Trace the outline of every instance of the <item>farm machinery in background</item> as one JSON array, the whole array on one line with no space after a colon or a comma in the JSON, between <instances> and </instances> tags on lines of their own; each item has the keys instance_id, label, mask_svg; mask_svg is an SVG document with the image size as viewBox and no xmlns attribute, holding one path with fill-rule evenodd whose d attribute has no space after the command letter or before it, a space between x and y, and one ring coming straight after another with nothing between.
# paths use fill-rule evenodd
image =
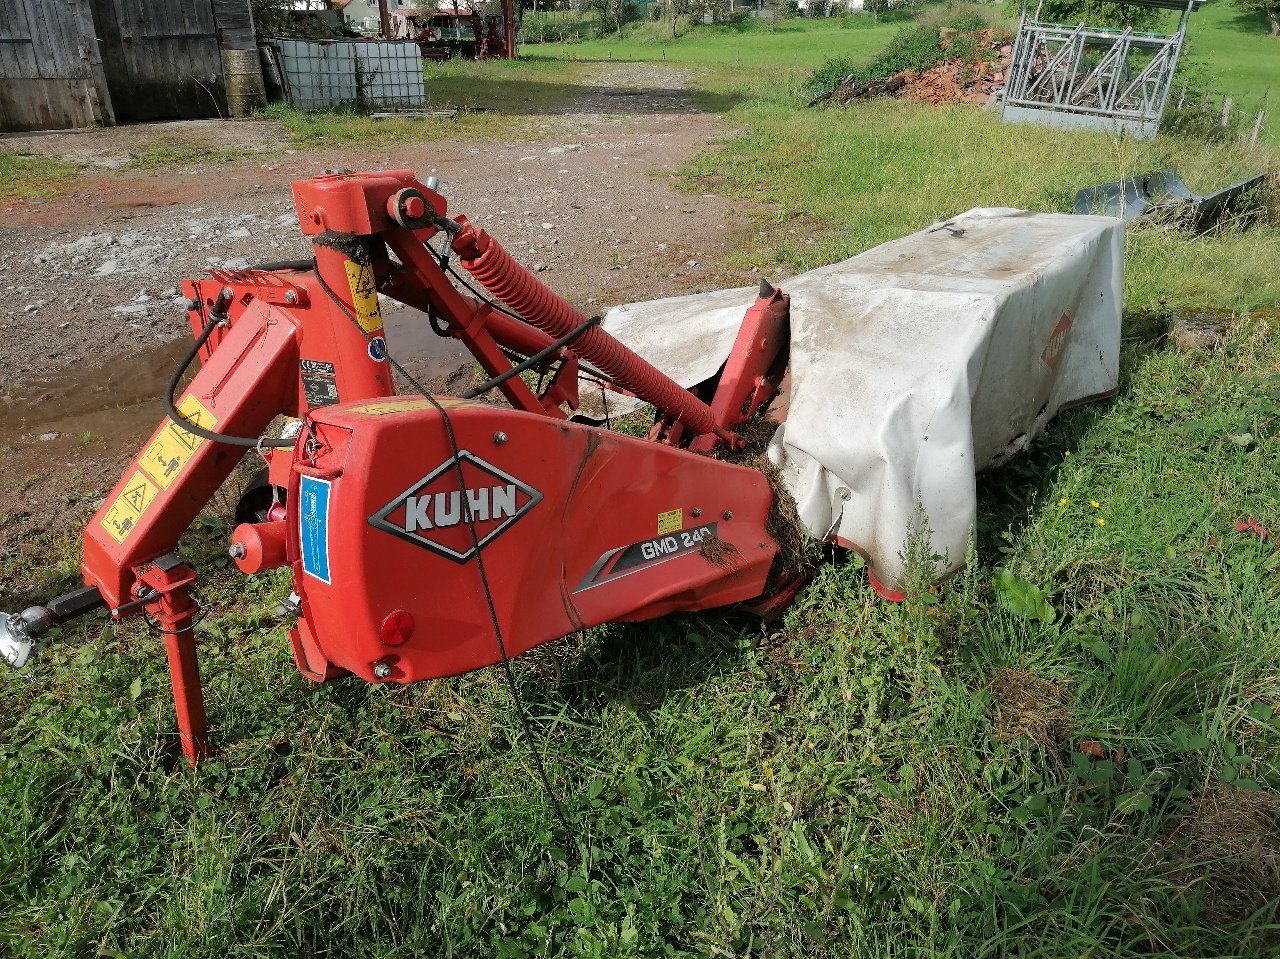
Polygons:
<instances>
[{"instance_id":1,"label":"farm machinery in background","mask_svg":"<svg viewBox=\"0 0 1280 959\"><path fill-rule=\"evenodd\" d=\"M766 617L785 608L807 581L805 537L859 551L869 559L876 587L892 599L905 574L904 544L921 515L927 518L939 575L961 565L975 515L974 471L1019 452L1060 408L1115 390L1123 239L1117 219L982 209L788 282L633 304L588 319L547 287L466 216L451 215L436 182L400 172L324 175L293 184L300 227L314 245L314 260L227 271L183 283L195 343L169 383L166 416L84 529L83 588L17 614L0 614L0 656L22 669L37 638L55 624L102 609L114 620L143 616L164 636L183 751L193 765L211 749L196 656L197 573L177 551L180 538L246 455L265 460L265 472L227 546L243 573L291 569L292 655L301 674L317 682L350 675L372 683L409 683L481 669L588 626L738 604ZM460 396L432 396L403 370L385 336L378 297L396 299L469 349L486 379ZM653 424L641 438L612 429L612 418L648 405ZM580 400L583 381L604 401L589 413ZM181 379L198 355L201 368L183 389Z\"/></svg>"},{"instance_id":2,"label":"farm machinery in background","mask_svg":"<svg viewBox=\"0 0 1280 959\"><path fill-rule=\"evenodd\" d=\"M424 59L443 61L458 56L470 59L516 59L516 38L519 29L520 15L514 0L503 0L498 13L492 12L492 5L480 4L468 6L410 8L398 10L396 16L404 24L402 34L418 43Z\"/></svg>"}]
</instances>

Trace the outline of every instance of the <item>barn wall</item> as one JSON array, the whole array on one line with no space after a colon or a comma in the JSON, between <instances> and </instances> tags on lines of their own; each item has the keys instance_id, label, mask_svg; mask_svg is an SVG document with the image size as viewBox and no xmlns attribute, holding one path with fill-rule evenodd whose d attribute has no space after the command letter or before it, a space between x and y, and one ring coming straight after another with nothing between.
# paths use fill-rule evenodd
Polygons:
<instances>
[{"instance_id":1,"label":"barn wall","mask_svg":"<svg viewBox=\"0 0 1280 959\"><path fill-rule=\"evenodd\" d=\"M112 107L105 91L104 71L88 0L64 0L56 4L43 0L0 0L0 131L19 131L86 126L112 122Z\"/></svg>"},{"instance_id":2,"label":"barn wall","mask_svg":"<svg viewBox=\"0 0 1280 959\"><path fill-rule=\"evenodd\" d=\"M227 108L223 69L211 0L92 0L94 20L102 43L106 79L118 122L125 122L226 116Z\"/></svg>"},{"instance_id":3,"label":"barn wall","mask_svg":"<svg viewBox=\"0 0 1280 959\"><path fill-rule=\"evenodd\" d=\"M266 104L250 0L0 0L0 131L52 129L114 123L242 115Z\"/></svg>"}]
</instances>

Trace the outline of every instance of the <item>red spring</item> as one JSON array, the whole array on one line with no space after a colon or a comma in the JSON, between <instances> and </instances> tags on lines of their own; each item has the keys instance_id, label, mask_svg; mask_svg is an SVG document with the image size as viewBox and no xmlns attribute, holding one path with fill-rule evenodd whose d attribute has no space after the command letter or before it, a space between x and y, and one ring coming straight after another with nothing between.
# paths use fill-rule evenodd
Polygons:
<instances>
[{"instance_id":1,"label":"red spring","mask_svg":"<svg viewBox=\"0 0 1280 959\"><path fill-rule=\"evenodd\" d=\"M464 266L490 293L504 302L531 324L556 339L566 335L586 321L585 317L513 259L501 245L484 231L463 222L465 228L452 242ZM572 349L622 387L680 422L694 435L717 431L712 409L597 325L589 328L573 342Z\"/></svg>"}]
</instances>

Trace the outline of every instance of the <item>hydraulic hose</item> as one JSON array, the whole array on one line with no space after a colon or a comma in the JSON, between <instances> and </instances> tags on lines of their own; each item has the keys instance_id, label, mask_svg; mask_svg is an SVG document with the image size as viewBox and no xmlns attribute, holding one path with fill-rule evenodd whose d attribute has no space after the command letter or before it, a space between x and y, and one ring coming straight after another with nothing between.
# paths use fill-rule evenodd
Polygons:
<instances>
[{"instance_id":1,"label":"hydraulic hose","mask_svg":"<svg viewBox=\"0 0 1280 959\"><path fill-rule=\"evenodd\" d=\"M295 446L296 438L286 439L253 438L233 436L212 431L191 422L177 409L175 399L180 382L199 352L204 347L213 331L225 322L232 295L230 290L224 288L213 305L209 318L191 346L169 378L163 397L164 406L168 417L182 430L203 439L239 447L264 449L271 448L289 448Z\"/></svg>"}]
</instances>

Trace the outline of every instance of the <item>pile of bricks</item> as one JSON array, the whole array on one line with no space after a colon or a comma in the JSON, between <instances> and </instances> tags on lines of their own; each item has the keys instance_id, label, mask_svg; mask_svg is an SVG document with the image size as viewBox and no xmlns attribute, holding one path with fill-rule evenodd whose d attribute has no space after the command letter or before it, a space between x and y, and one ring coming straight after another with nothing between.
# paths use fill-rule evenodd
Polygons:
<instances>
[{"instance_id":1,"label":"pile of bricks","mask_svg":"<svg viewBox=\"0 0 1280 959\"><path fill-rule=\"evenodd\" d=\"M1003 86L1011 63L1012 49L1007 36L997 31L988 29L974 35L980 55L973 62L963 58L949 59L925 71L904 71L901 75L907 81L899 93L919 102L935 104L956 103L986 104L993 98L995 91ZM951 37L944 36L941 40L944 51L951 43Z\"/></svg>"}]
</instances>

